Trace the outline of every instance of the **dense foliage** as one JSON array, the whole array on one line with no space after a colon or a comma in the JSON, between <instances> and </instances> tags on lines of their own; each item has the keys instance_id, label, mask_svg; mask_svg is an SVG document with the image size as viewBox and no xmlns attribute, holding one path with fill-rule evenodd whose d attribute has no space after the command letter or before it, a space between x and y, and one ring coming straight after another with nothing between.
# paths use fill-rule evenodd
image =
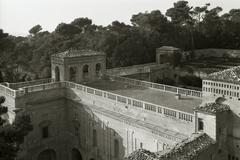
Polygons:
<instances>
[{"instance_id":1,"label":"dense foliage","mask_svg":"<svg viewBox=\"0 0 240 160\"><path fill-rule=\"evenodd\" d=\"M173 7L167 10L166 15L162 14L158 9L150 12L139 13L132 16L131 20L132 26L116 21L109 25L104 27L93 24L91 19L85 18L77 18L68 24L64 23L60 23L53 32L43 31L41 26L37 25L29 30L29 36L25 37L17 37L9 35L0 30L0 81L4 80L9 82L22 81L29 79L50 77L50 55L69 49L90 49L102 51L107 53L107 68L121 66L125 66L155 61L155 48L165 45L169 45L181 48L185 50L190 50L206 48L219 48L240 49L240 9L232 9L227 13L221 14L223 8L219 7L209 9L210 4L195 7L189 6L188 1L179 1L174 3Z\"/></svg>"},{"instance_id":2,"label":"dense foliage","mask_svg":"<svg viewBox=\"0 0 240 160\"><path fill-rule=\"evenodd\" d=\"M24 139L24 138L33 128L31 124L30 116L22 113L19 116L18 115L13 123L13 124L8 123L8 120L6 114L8 112L8 108L7 107L2 105L4 103L5 99L6 98L1 96L0 99L0 160L14 160L17 154L17 153L20 149L20 145L23 143Z\"/></svg>"}]
</instances>

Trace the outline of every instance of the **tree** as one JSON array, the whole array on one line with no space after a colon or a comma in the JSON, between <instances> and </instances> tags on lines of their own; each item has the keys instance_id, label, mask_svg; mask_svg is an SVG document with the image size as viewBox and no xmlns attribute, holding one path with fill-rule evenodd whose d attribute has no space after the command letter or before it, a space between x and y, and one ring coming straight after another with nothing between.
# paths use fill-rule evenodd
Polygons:
<instances>
[{"instance_id":1,"label":"tree","mask_svg":"<svg viewBox=\"0 0 240 160\"><path fill-rule=\"evenodd\" d=\"M140 27L144 29L152 31L152 30L164 33L165 32L167 31L168 27L168 21L166 17L158 10L155 10L150 13L141 13L132 16L131 21L134 26Z\"/></svg>"},{"instance_id":2,"label":"tree","mask_svg":"<svg viewBox=\"0 0 240 160\"><path fill-rule=\"evenodd\" d=\"M67 36L71 36L73 35L81 32L81 29L71 24L61 23L56 27L55 32L60 34L63 35Z\"/></svg>"},{"instance_id":3,"label":"tree","mask_svg":"<svg viewBox=\"0 0 240 160\"><path fill-rule=\"evenodd\" d=\"M174 24L181 25L185 25L186 23L188 24L192 22L192 16L191 18L192 10L191 12L192 8L193 7L188 6L188 2L186 1L179 1L175 3L174 2L174 7L167 10L166 15L167 16L169 16Z\"/></svg>"},{"instance_id":4,"label":"tree","mask_svg":"<svg viewBox=\"0 0 240 160\"><path fill-rule=\"evenodd\" d=\"M75 20L71 22L71 24L77 26L82 29L86 29L85 28L92 25L92 20L87 18L88 17L84 18L79 18L73 19Z\"/></svg>"},{"instance_id":5,"label":"tree","mask_svg":"<svg viewBox=\"0 0 240 160\"><path fill-rule=\"evenodd\" d=\"M39 24L37 25L36 25L29 30L29 32L31 35L35 35L41 31L42 29L42 28Z\"/></svg>"},{"instance_id":6,"label":"tree","mask_svg":"<svg viewBox=\"0 0 240 160\"><path fill-rule=\"evenodd\" d=\"M20 150L20 146L23 142L24 141L24 137L33 129L33 126L31 124L30 116L23 112L18 115L12 125L6 120L8 119L2 118L3 116L7 114L8 110L9 109L5 106L3 106L3 104L5 101L5 97L1 96L0 99L0 159L3 160L15 160L16 157L19 150Z\"/></svg>"}]
</instances>

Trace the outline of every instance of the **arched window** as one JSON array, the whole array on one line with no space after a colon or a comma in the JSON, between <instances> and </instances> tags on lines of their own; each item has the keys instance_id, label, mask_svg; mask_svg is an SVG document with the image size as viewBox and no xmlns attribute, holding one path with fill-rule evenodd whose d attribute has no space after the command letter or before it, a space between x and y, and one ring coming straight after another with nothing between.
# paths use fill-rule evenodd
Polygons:
<instances>
[{"instance_id":1,"label":"arched window","mask_svg":"<svg viewBox=\"0 0 240 160\"><path fill-rule=\"evenodd\" d=\"M84 65L83 68L83 78L87 78L88 76L89 70L89 66L88 65Z\"/></svg>"},{"instance_id":2,"label":"arched window","mask_svg":"<svg viewBox=\"0 0 240 160\"><path fill-rule=\"evenodd\" d=\"M119 142L116 138L114 141L114 157L117 158L119 157Z\"/></svg>"},{"instance_id":3,"label":"arched window","mask_svg":"<svg viewBox=\"0 0 240 160\"><path fill-rule=\"evenodd\" d=\"M97 145L97 133L96 129L93 129L93 146L96 147Z\"/></svg>"},{"instance_id":4,"label":"arched window","mask_svg":"<svg viewBox=\"0 0 240 160\"><path fill-rule=\"evenodd\" d=\"M39 154L37 160L56 160L56 152L55 151L51 149L46 149L48 150L45 150Z\"/></svg>"},{"instance_id":5,"label":"arched window","mask_svg":"<svg viewBox=\"0 0 240 160\"><path fill-rule=\"evenodd\" d=\"M98 63L96 65L95 71L96 69L96 75L99 76L101 69L101 65L102 64Z\"/></svg>"},{"instance_id":6,"label":"arched window","mask_svg":"<svg viewBox=\"0 0 240 160\"><path fill-rule=\"evenodd\" d=\"M84 65L83 69L83 73L88 73L89 72L88 69L89 71L89 66L88 65Z\"/></svg>"},{"instance_id":7,"label":"arched window","mask_svg":"<svg viewBox=\"0 0 240 160\"><path fill-rule=\"evenodd\" d=\"M60 81L60 71L58 66L56 66L55 69L55 80L56 82Z\"/></svg>"},{"instance_id":8,"label":"arched window","mask_svg":"<svg viewBox=\"0 0 240 160\"><path fill-rule=\"evenodd\" d=\"M72 160L82 160L82 157L80 152L75 148L73 148L72 151Z\"/></svg>"},{"instance_id":9,"label":"arched window","mask_svg":"<svg viewBox=\"0 0 240 160\"><path fill-rule=\"evenodd\" d=\"M76 67L70 67L69 72L70 77L69 80L75 82L76 81L76 77L77 69Z\"/></svg>"}]
</instances>

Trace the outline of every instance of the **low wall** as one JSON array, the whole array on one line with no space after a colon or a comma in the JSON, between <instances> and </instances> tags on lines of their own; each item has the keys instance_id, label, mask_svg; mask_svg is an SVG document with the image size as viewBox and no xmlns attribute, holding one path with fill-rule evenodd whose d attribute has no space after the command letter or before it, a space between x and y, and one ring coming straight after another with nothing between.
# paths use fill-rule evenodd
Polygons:
<instances>
[{"instance_id":1,"label":"low wall","mask_svg":"<svg viewBox=\"0 0 240 160\"><path fill-rule=\"evenodd\" d=\"M150 72L150 68L153 67L158 66L158 64L154 63L148 63L146 64L136 65L124 67L115 68L111 69L109 69L105 72L108 72L106 73L112 75L123 76L135 74L140 73L148 73Z\"/></svg>"},{"instance_id":2,"label":"low wall","mask_svg":"<svg viewBox=\"0 0 240 160\"><path fill-rule=\"evenodd\" d=\"M23 87L35 85L47 83L53 82L53 79L49 78L50 79L43 79L30 81L15 83L8 83L8 86L13 89L18 89Z\"/></svg>"}]
</instances>

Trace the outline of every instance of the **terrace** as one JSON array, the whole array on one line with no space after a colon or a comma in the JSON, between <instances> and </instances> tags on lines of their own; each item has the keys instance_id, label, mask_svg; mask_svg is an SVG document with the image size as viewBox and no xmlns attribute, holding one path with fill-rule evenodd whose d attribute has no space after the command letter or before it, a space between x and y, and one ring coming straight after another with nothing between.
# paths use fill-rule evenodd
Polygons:
<instances>
[{"instance_id":1,"label":"terrace","mask_svg":"<svg viewBox=\"0 0 240 160\"><path fill-rule=\"evenodd\" d=\"M135 85L114 80L100 80L95 82L86 84L89 88L90 87L109 92L119 95L151 103L162 106L165 106L172 109L181 111L189 113L193 113L196 106L200 105L202 101L199 97L195 97L190 95L181 95L179 99L177 98L176 97L177 91L175 94L168 91L163 91L159 89L155 89L141 86L142 85Z\"/></svg>"}]
</instances>

